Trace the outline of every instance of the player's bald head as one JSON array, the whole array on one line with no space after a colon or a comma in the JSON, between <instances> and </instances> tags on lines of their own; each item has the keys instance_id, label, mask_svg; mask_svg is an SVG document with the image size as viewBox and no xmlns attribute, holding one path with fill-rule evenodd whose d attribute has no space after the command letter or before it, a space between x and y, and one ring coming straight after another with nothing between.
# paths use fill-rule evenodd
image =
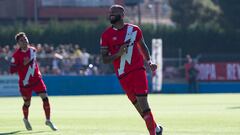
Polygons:
<instances>
[{"instance_id":1,"label":"player's bald head","mask_svg":"<svg viewBox=\"0 0 240 135\"><path fill-rule=\"evenodd\" d=\"M115 4L117 5L112 5L110 8L110 12L114 11L117 12L115 11L120 12L123 14L125 13L125 10L123 6L119 5Z\"/></svg>"},{"instance_id":2,"label":"player's bald head","mask_svg":"<svg viewBox=\"0 0 240 135\"><path fill-rule=\"evenodd\" d=\"M119 22L122 23L123 23L124 13L124 7L120 5L112 5L109 10L109 19L111 24L115 24Z\"/></svg>"}]
</instances>

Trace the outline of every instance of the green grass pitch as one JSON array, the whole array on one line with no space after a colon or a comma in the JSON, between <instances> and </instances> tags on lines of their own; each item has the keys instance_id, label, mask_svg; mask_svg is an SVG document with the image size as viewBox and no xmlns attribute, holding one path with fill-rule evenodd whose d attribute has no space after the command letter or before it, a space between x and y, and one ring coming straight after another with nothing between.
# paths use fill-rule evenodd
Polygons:
<instances>
[{"instance_id":1,"label":"green grass pitch","mask_svg":"<svg viewBox=\"0 0 240 135\"><path fill-rule=\"evenodd\" d=\"M22 100L20 97L7 97L9 98L0 97L0 135L26 135L30 134L39 135L148 135L148 133L144 122L130 103L125 95L99 95L97 96L50 96L50 100L52 109L52 121L58 126L59 130L55 132L50 130L50 128L44 125L45 119L41 101L39 97L33 97L30 112L29 118L33 128L33 131L26 131L22 121L22 110L21 112ZM149 96L149 101L156 121L164 127L164 135L240 135L240 94L179 94L153 94Z\"/></svg>"}]
</instances>

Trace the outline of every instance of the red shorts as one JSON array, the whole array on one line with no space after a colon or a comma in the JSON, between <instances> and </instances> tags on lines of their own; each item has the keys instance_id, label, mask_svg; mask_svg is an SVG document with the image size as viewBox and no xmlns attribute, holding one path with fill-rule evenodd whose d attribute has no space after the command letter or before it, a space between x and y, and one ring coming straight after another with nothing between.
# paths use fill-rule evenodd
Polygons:
<instances>
[{"instance_id":1,"label":"red shorts","mask_svg":"<svg viewBox=\"0 0 240 135\"><path fill-rule=\"evenodd\" d=\"M41 78L40 81L39 81L34 85L30 87L20 87L20 92L23 98L24 97L28 99L31 98L32 94L32 90L33 91L38 94L39 93L46 93L46 86Z\"/></svg>"},{"instance_id":2,"label":"red shorts","mask_svg":"<svg viewBox=\"0 0 240 135\"><path fill-rule=\"evenodd\" d=\"M136 96L141 95L147 95L148 93L148 82L145 70L140 69L131 72L124 77L120 79L120 83L122 87L127 95L131 102L135 102L136 100Z\"/></svg>"}]
</instances>

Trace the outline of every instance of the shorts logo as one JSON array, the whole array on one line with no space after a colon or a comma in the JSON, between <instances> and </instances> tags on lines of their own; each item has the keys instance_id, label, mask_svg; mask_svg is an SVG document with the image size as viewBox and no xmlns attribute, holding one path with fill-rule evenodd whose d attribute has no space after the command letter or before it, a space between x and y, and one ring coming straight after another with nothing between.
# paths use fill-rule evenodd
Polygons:
<instances>
[{"instance_id":1,"label":"shorts logo","mask_svg":"<svg viewBox=\"0 0 240 135\"><path fill-rule=\"evenodd\" d=\"M117 37L113 37L112 40L116 41L117 39Z\"/></svg>"}]
</instances>

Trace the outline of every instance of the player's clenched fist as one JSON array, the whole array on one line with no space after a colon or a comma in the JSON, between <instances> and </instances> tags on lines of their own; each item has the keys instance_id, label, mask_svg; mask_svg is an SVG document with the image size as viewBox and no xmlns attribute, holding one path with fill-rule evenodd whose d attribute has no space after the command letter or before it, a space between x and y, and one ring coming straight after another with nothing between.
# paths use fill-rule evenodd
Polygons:
<instances>
[{"instance_id":1,"label":"player's clenched fist","mask_svg":"<svg viewBox=\"0 0 240 135\"><path fill-rule=\"evenodd\" d=\"M157 69L157 64L153 63L150 61L148 63L150 68L152 72L155 72Z\"/></svg>"},{"instance_id":2,"label":"player's clenched fist","mask_svg":"<svg viewBox=\"0 0 240 135\"><path fill-rule=\"evenodd\" d=\"M128 44L126 43L124 44L120 47L120 48L118 52L118 56L122 56L125 52L126 54L128 49Z\"/></svg>"},{"instance_id":3,"label":"player's clenched fist","mask_svg":"<svg viewBox=\"0 0 240 135\"><path fill-rule=\"evenodd\" d=\"M25 65L27 65L30 61L29 57L24 57L23 60L24 60L23 63Z\"/></svg>"}]
</instances>

